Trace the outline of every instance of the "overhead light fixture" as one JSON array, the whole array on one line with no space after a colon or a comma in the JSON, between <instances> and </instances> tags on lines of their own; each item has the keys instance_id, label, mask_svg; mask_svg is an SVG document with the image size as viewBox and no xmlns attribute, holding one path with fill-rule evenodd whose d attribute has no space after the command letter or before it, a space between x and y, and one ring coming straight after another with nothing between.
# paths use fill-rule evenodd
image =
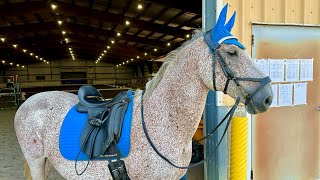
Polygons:
<instances>
[{"instance_id":1,"label":"overhead light fixture","mask_svg":"<svg viewBox=\"0 0 320 180\"><path fill-rule=\"evenodd\" d=\"M156 52L157 50L155 47L154 51Z\"/></svg>"},{"instance_id":2,"label":"overhead light fixture","mask_svg":"<svg viewBox=\"0 0 320 180\"><path fill-rule=\"evenodd\" d=\"M188 34L187 33L186 38L189 38L191 36Z\"/></svg>"},{"instance_id":3,"label":"overhead light fixture","mask_svg":"<svg viewBox=\"0 0 320 180\"><path fill-rule=\"evenodd\" d=\"M171 44L172 43L167 43L167 46L170 46Z\"/></svg>"},{"instance_id":4,"label":"overhead light fixture","mask_svg":"<svg viewBox=\"0 0 320 180\"><path fill-rule=\"evenodd\" d=\"M147 56L147 53L144 53L145 56Z\"/></svg>"},{"instance_id":5,"label":"overhead light fixture","mask_svg":"<svg viewBox=\"0 0 320 180\"><path fill-rule=\"evenodd\" d=\"M140 4L139 3L137 7L139 10L143 9L143 6Z\"/></svg>"},{"instance_id":6,"label":"overhead light fixture","mask_svg":"<svg viewBox=\"0 0 320 180\"><path fill-rule=\"evenodd\" d=\"M138 59L141 57L137 56L137 60Z\"/></svg>"},{"instance_id":7,"label":"overhead light fixture","mask_svg":"<svg viewBox=\"0 0 320 180\"><path fill-rule=\"evenodd\" d=\"M51 4L51 7L54 11L57 7L57 5L53 4Z\"/></svg>"},{"instance_id":8,"label":"overhead light fixture","mask_svg":"<svg viewBox=\"0 0 320 180\"><path fill-rule=\"evenodd\" d=\"M107 49L110 49L110 46L107 46Z\"/></svg>"},{"instance_id":9,"label":"overhead light fixture","mask_svg":"<svg viewBox=\"0 0 320 180\"><path fill-rule=\"evenodd\" d=\"M125 64L124 61L123 64Z\"/></svg>"},{"instance_id":10,"label":"overhead light fixture","mask_svg":"<svg viewBox=\"0 0 320 180\"><path fill-rule=\"evenodd\" d=\"M127 61L125 62L129 63L129 61Z\"/></svg>"},{"instance_id":11,"label":"overhead light fixture","mask_svg":"<svg viewBox=\"0 0 320 180\"><path fill-rule=\"evenodd\" d=\"M65 38L65 41L68 42L70 40L67 38Z\"/></svg>"},{"instance_id":12,"label":"overhead light fixture","mask_svg":"<svg viewBox=\"0 0 320 180\"><path fill-rule=\"evenodd\" d=\"M24 68L24 66L22 66L20 67Z\"/></svg>"},{"instance_id":13,"label":"overhead light fixture","mask_svg":"<svg viewBox=\"0 0 320 180\"><path fill-rule=\"evenodd\" d=\"M46 60L43 61L46 62Z\"/></svg>"},{"instance_id":14,"label":"overhead light fixture","mask_svg":"<svg viewBox=\"0 0 320 180\"><path fill-rule=\"evenodd\" d=\"M21 65L17 64L15 65L18 67Z\"/></svg>"},{"instance_id":15,"label":"overhead light fixture","mask_svg":"<svg viewBox=\"0 0 320 180\"><path fill-rule=\"evenodd\" d=\"M5 61L3 59L2 63L5 64Z\"/></svg>"},{"instance_id":16,"label":"overhead light fixture","mask_svg":"<svg viewBox=\"0 0 320 180\"><path fill-rule=\"evenodd\" d=\"M5 40L5 38L1 38L1 41L4 42Z\"/></svg>"},{"instance_id":17,"label":"overhead light fixture","mask_svg":"<svg viewBox=\"0 0 320 180\"><path fill-rule=\"evenodd\" d=\"M102 53L101 56L104 56L104 53Z\"/></svg>"},{"instance_id":18,"label":"overhead light fixture","mask_svg":"<svg viewBox=\"0 0 320 180\"><path fill-rule=\"evenodd\" d=\"M62 34L65 35L66 33L66 31L62 31Z\"/></svg>"},{"instance_id":19,"label":"overhead light fixture","mask_svg":"<svg viewBox=\"0 0 320 180\"><path fill-rule=\"evenodd\" d=\"M131 61L135 60L133 59L132 57Z\"/></svg>"},{"instance_id":20,"label":"overhead light fixture","mask_svg":"<svg viewBox=\"0 0 320 180\"><path fill-rule=\"evenodd\" d=\"M10 65L13 65L13 63L10 63Z\"/></svg>"},{"instance_id":21,"label":"overhead light fixture","mask_svg":"<svg viewBox=\"0 0 320 180\"><path fill-rule=\"evenodd\" d=\"M126 21L125 22L126 25L130 25L130 23L128 20Z\"/></svg>"},{"instance_id":22,"label":"overhead light fixture","mask_svg":"<svg viewBox=\"0 0 320 180\"><path fill-rule=\"evenodd\" d=\"M60 26L63 22L62 20L61 20L59 20L57 21Z\"/></svg>"},{"instance_id":23,"label":"overhead light fixture","mask_svg":"<svg viewBox=\"0 0 320 180\"><path fill-rule=\"evenodd\" d=\"M31 56L33 56L33 53L30 53Z\"/></svg>"},{"instance_id":24,"label":"overhead light fixture","mask_svg":"<svg viewBox=\"0 0 320 180\"><path fill-rule=\"evenodd\" d=\"M28 51L25 49L23 49L23 52L26 53Z\"/></svg>"},{"instance_id":25,"label":"overhead light fixture","mask_svg":"<svg viewBox=\"0 0 320 180\"><path fill-rule=\"evenodd\" d=\"M118 32L117 35L118 37L121 36L121 33Z\"/></svg>"},{"instance_id":26,"label":"overhead light fixture","mask_svg":"<svg viewBox=\"0 0 320 180\"><path fill-rule=\"evenodd\" d=\"M104 53L107 53L106 49L105 51L104 49Z\"/></svg>"},{"instance_id":27,"label":"overhead light fixture","mask_svg":"<svg viewBox=\"0 0 320 180\"><path fill-rule=\"evenodd\" d=\"M111 40L111 43L114 44L116 42L113 40Z\"/></svg>"},{"instance_id":28,"label":"overhead light fixture","mask_svg":"<svg viewBox=\"0 0 320 180\"><path fill-rule=\"evenodd\" d=\"M115 66L118 67L118 65Z\"/></svg>"},{"instance_id":29,"label":"overhead light fixture","mask_svg":"<svg viewBox=\"0 0 320 180\"><path fill-rule=\"evenodd\" d=\"M46 63L49 64L49 62Z\"/></svg>"},{"instance_id":30,"label":"overhead light fixture","mask_svg":"<svg viewBox=\"0 0 320 180\"><path fill-rule=\"evenodd\" d=\"M17 46L17 44L13 44L13 47L16 48Z\"/></svg>"},{"instance_id":31,"label":"overhead light fixture","mask_svg":"<svg viewBox=\"0 0 320 180\"><path fill-rule=\"evenodd\" d=\"M72 48L67 48L70 50L72 50Z\"/></svg>"},{"instance_id":32,"label":"overhead light fixture","mask_svg":"<svg viewBox=\"0 0 320 180\"><path fill-rule=\"evenodd\" d=\"M38 56L34 56L37 58L38 60Z\"/></svg>"},{"instance_id":33,"label":"overhead light fixture","mask_svg":"<svg viewBox=\"0 0 320 180\"><path fill-rule=\"evenodd\" d=\"M103 56L99 56L100 60L102 57Z\"/></svg>"}]
</instances>

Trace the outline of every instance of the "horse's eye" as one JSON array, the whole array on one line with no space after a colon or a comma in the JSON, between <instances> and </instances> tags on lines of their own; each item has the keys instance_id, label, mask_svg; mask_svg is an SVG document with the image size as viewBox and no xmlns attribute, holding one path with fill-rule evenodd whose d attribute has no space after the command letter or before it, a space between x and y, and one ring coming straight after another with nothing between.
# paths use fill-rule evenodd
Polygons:
<instances>
[{"instance_id":1,"label":"horse's eye","mask_svg":"<svg viewBox=\"0 0 320 180\"><path fill-rule=\"evenodd\" d=\"M237 54L238 53L234 50L231 50L227 52L230 56L236 56Z\"/></svg>"}]
</instances>

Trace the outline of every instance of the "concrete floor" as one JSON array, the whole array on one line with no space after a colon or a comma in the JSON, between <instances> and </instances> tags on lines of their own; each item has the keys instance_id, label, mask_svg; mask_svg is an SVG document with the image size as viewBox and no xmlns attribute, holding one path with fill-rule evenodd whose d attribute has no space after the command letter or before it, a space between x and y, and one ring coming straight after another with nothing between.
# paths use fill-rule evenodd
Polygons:
<instances>
[{"instance_id":1,"label":"concrete floor","mask_svg":"<svg viewBox=\"0 0 320 180\"><path fill-rule=\"evenodd\" d=\"M21 180L25 179L23 175L24 167L23 162L24 158L17 140L15 133L13 122L14 117L16 110L0 110L0 168L0 180ZM203 180L203 166L198 166L200 167L192 168L188 172L187 180ZM61 177L55 170L49 175L49 180L62 180L65 178Z\"/></svg>"}]
</instances>

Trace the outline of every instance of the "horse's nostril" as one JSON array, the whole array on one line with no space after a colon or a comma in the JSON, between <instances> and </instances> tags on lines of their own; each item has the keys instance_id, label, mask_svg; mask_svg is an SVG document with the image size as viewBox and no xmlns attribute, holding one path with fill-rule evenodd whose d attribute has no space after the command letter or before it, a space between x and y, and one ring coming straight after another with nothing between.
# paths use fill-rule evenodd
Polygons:
<instances>
[{"instance_id":1,"label":"horse's nostril","mask_svg":"<svg viewBox=\"0 0 320 180\"><path fill-rule=\"evenodd\" d=\"M269 106L270 104L271 106L272 100L272 96L270 96L266 98L265 101L265 105Z\"/></svg>"}]
</instances>

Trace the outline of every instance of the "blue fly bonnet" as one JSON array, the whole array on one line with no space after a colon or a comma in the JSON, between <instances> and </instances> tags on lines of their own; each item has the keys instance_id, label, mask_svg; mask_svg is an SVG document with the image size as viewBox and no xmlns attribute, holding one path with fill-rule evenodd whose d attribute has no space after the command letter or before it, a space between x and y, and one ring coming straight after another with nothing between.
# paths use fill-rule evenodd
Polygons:
<instances>
[{"instance_id":1,"label":"blue fly bonnet","mask_svg":"<svg viewBox=\"0 0 320 180\"><path fill-rule=\"evenodd\" d=\"M227 12L228 8L228 4L226 4L220 13L218 20L216 24L213 29L207 32L204 36L205 39L207 43L212 49L216 49L218 48L220 44L232 44L236 45L242 49L246 48L239 42L237 38L233 36L230 32L232 28L234 25L236 15L235 11L229 21L225 24L226 20Z\"/></svg>"}]
</instances>

